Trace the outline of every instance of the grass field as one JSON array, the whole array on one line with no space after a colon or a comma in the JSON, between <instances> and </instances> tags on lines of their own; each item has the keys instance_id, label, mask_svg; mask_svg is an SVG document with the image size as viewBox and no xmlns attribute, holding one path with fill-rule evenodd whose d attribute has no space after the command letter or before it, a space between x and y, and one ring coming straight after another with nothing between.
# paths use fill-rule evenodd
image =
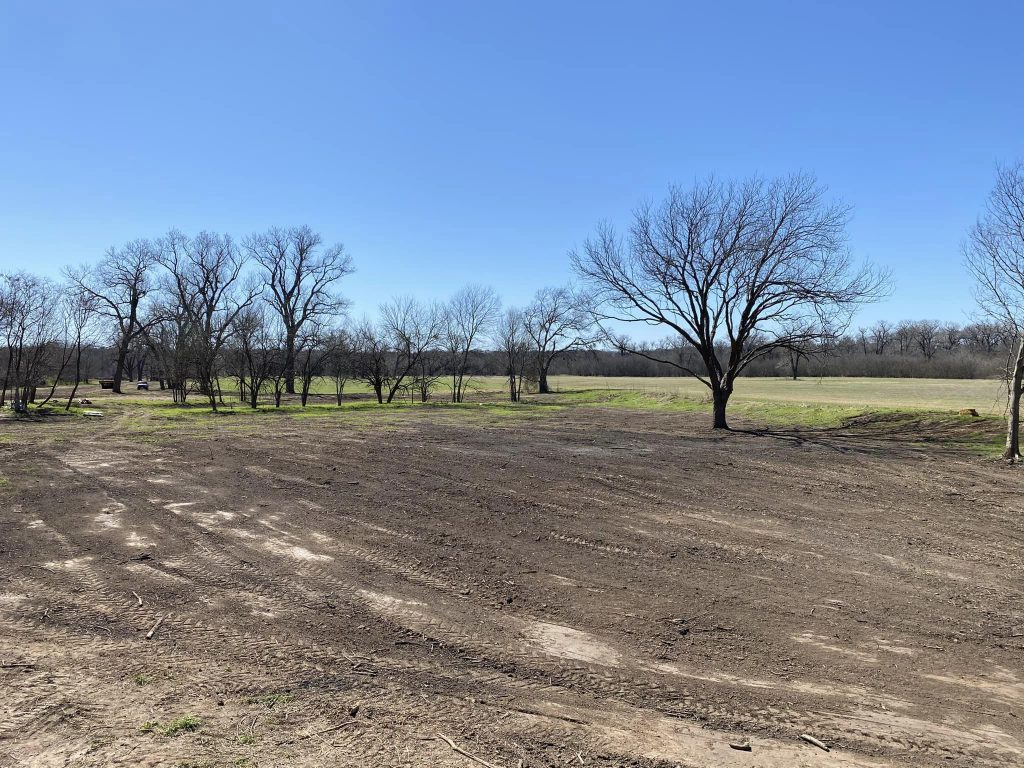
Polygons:
<instances>
[{"instance_id":1,"label":"grass field","mask_svg":"<svg viewBox=\"0 0 1024 768\"><path fill-rule=\"evenodd\" d=\"M754 402L817 405L836 405L856 407L929 410L958 410L962 408L976 408L980 413L993 415L1002 413L1005 405L1005 395L1001 381L991 380L883 378L837 378L792 379L782 378L741 378L737 385L732 403ZM613 389L655 394L663 393L687 398L704 399L708 389L694 378L681 378L557 376L551 382L557 391L593 389Z\"/></svg>"},{"instance_id":2,"label":"grass field","mask_svg":"<svg viewBox=\"0 0 1024 768\"><path fill-rule=\"evenodd\" d=\"M740 378L732 403L773 403L814 406L821 405L876 409L953 410L973 408L986 415L1002 415L1005 407L1005 391L1001 381L990 379L936 379L845 377L792 379L775 377L771 378ZM555 376L550 379L553 390L558 393L598 390L619 390L703 401L708 397L708 390L696 379L685 377L635 377ZM504 377L489 376L474 378L470 388L479 393L493 393L496 399L505 397L506 383ZM314 383L313 392L320 395L334 395L333 380L324 380ZM346 395L365 394L371 391L361 382L349 381L345 388ZM449 391L442 379L435 390L437 399L444 399ZM225 393L231 391L232 384L224 382Z\"/></svg>"}]
</instances>

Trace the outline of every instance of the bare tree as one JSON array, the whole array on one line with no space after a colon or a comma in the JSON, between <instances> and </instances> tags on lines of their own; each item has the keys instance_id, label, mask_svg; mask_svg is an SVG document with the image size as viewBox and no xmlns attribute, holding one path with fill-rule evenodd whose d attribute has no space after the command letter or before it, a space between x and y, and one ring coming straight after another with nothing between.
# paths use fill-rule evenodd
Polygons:
<instances>
[{"instance_id":1,"label":"bare tree","mask_svg":"<svg viewBox=\"0 0 1024 768\"><path fill-rule=\"evenodd\" d=\"M869 329L863 327L857 328L857 342L861 349L862 355L867 355L869 350Z\"/></svg>"},{"instance_id":2,"label":"bare tree","mask_svg":"<svg viewBox=\"0 0 1024 768\"><path fill-rule=\"evenodd\" d=\"M240 394L253 410L258 407L261 392L277 373L282 373L282 352L283 335L276 320L262 302L257 302L235 315L233 333L238 357L236 374L239 378Z\"/></svg>"},{"instance_id":3,"label":"bare tree","mask_svg":"<svg viewBox=\"0 0 1024 768\"><path fill-rule=\"evenodd\" d=\"M904 355L911 350L912 343L913 343L915 323L909 320L898 321L893 331L893 337L898 345L898 349L900 356Z\"/></svg>"},{"instance_id":4,"label":"bare tree","mask_svg":"<svg viewBox=\"0 0 1024 768\"><path fill-rule=\"evenodd\" d=\"M451 376L452 402L459 403L464 402L465 390L472 378L470 369L471 355L475 346L489 331L500 311L500 300L493 288L479 285L467 285L455 294L445 305L443 340L449 371Z\"/></svg>"},{"instance_id":5,"label":"bare tree","mask_svg":"<svg viewBox=\"0 0 1024 768\"><path fill-rule=\"evenodd\" d=\"M847 325L855 307L884 293L888 276L867 265L855 267L844 245L848 208L825 201L825 191L812 176L795 175L767 182L757 178L737 185L709 181L686 192L674 188L661 206L646 206L636 212L627 242L623 242L609 226L603 226L572 258L575 268L593 289L601 321L666 326L697 352L702 364L697 368L658 357L704 383L712 394L714 428L727 429L726 409L737 378L751 362L780 348L789 348L832 336ZM605 333L621 350L634 351L637 347L605 324Z\"/></svg>"},{"instance_id":6,"label":"bare tree","mask_svg":"<svg viewBox=\"0 0 1024 768\"><path fill-rule=\"evenodd\" d=\"M110 248L97 266L67 270L67 275L74 285L95 299L97 313L111 321L116 328L116 354L113 391L121 394L126 359L133 344L142 337L145 328L140 320L146 313L145 301L154 288L153 269L157 253L153 244L147 240L133 240L120 248ZM149 313L152 323L159 319Z\"/></svg>"},{"instance_id":7,"label":"bare tree","mask_svg":"<svg viewBox=\"0 0 1024 768\"><path fill-rule=\"evenodd\" d=\"M391 403L407 378L415 371L423 356L436 347L441 337L443 314L437 306L423 304L410 297L399 297L383 304L381 308L380 329L390 351L389 360L385 381L387 392L386 402Z\"/></svg>"},{"instance_id":8,"label":"bare tree","mask_svg":"<svg viewBox=\"0 0 1024 768\"><path fill-rule=\"evenodd\" d=\"M368 319L364 319L356 328L353 334L353 370L354 378L364 381L371 387L379 404L384 403L384 392L389 376L389 360L391 353L387 337L379 328Z\"/></svg>"},{"instance_id":9,"label":"bare tree","mask_svg":"<svg viewBox=\"0 0 1024 768\"><path fill-rule=\"evenodd\" d=\"M269 290L267 298L279 315L285 330L285 380L287 393L295 394L295 372L298 341L306 324L312 322L323 322L345 309L346 303L335 291L339 280L353 271L351 259L340 243L323 248L322 236L305 226L284 229L276 228L246 238L243 245L259 265L265 282Z\"/></svg>"},{"instance_id":10,"label":"bare tree","mask_svg":"<svg viewBox=\"0 0 1024 768\"><path fill-rule=\"evenodd\" d=\"M7 364L0 396L0 405L5 402L9 386L13 409L18 412L26 412L28 404L34 401L37 386L42 383L52 344L58 333L54 323L58 315L53 311L59 300L59 290L51 281L24 272L0 275L0 302L3 338L7 353Z\"/></svg>"},{"instance_id":11,"label":"bare tree","mask_svg":"<svg viewBox=\"0 0 1024 768\"><path fill-rule=\"evenodd\" d=\"M297 344L296 370L300 383L300 402L304 408L307 404L314 379L324 376L327 363L335 352L335 347L339 340L338 332L334 329L321 325L321 320L317 318L317 322L307 323Z\"/></svg>"},{"instance_id":12,"label":"bare tree","mask_svg":"<svg viewBox=\"0 0 1024 768\"><path fill-rule=\"evenodd\" d=\"M509 307L497 320L493 333L493 342L500 352L511 401L518 402L521 398L525 376L530 357L530 338L526 331L523 313L520 309Z\"/></svg>"},{"instance_id":13,"label":"bare tree","mask_svg":"<svg viewBox=\"0 0 1024 768\"><path fill-rule=\"evenodd\" d=\"M65 405L65 411L70 410L82 379L83 346L90 338L96 307L95 298L71 284L66 293L65 324L70 330L69 337L73 339L74 361L74 376L73 385Z\"/></svg>"},{"instance_id":14,"label":"bare tree","mask_svg":"<svg viewBox=\"0 0 1024 768\"><path fill-rule=\"evenodd\" d=\"M177 404L185 404L192 389L193 363L192 337L193 331L189 313L177 303L173 293L166 293L152 309L155 320L143 323L145 341L157 364L162 389L165 382L172 393L173 401Z\"/></svg>"},{"instance_id":15,"label":"bare tree","mask_svg":"<svg viewBox=\"0 0 1024 768\"><path fill-rule=\"evenodd\" d=\"M194 370L201 392L207 395L212 409L216 411L219 397L218 364L221 351L234 333L236 318L260 296L262 286L255 283L245 284L243 272L246 260L229 236L205 232L190 238L173 231L160 241L160 263L166 268L165 291L183 312L188 324L190 345Z\"/></svg>"},{"instance_id":16,"label":"bare tree","mask_svg":"<svg viewBox=\"0 0 1024 768\"><path fill-rule=\"evenodd\" d=\"M348 380L355 375L355 360L356 348L355 339L351 330L347 327L338 329L331 354L326 362L326 368L329 376L333 379L335 387L336 405L342 405L345 387Z\"/></svg>"},{"instance_id":17,"label":"bare tree","mask_svg":"<svg viewBox=\"0 0 1024 768\"><path fill-rule=\"evenodd\" d=\"M535 294L534 300L523 310L523 326L531 343L538 382L538 390L542 395L549 392L548 374L553 361L567 352L593 346L600 337L595 334L593 321L586 298L569 287L544 287Z\"/></svg>"},{"instance_id":18,"label":"bare tree","mask_svg":"<svg viewBox=\"0 0 1024 768\"><path fill-rule=\"evenodd\" d=\"M884 320L880 320L871 327L870 331L874 352L877 356L884 354L886 348L892 340L893 328L892 324Z\"/></svg>"},{"instance_id":19,"label":"bare tree","mask_svg":"<svg viewBox=\"0 0 1024 768\"><path fill-rule=\"evenodd\" d=\"M935 320L920 320L912 325L912 337L921 353L927 360L931 360L935 355L938 350L939 341L940 323Z\"/></svg>"},{"instance_id":20,"label":"bare tree","mask_svg":"<svg viewBox=\"0 0 1024 768\"><path fill-rule=\"evenodd\" d=\"M1013 463L1021 459L1019 434L1021 397L1024 390L1024 163L998 169L996 184L989 197L986 210L971 230L964 248L966 263L976 281L976 297L982 310L994 319L1012 329L1017 348L1007 369L1008 399L1007 434L1003 457Z\"/></svg>"},{"instance_id":21,"label":"bare tree","mask_svg":"<svg viewBox=\"0 0 1024 768\"><path fill-rule=\"evenodd\" d=\"M964 339L964 331L959 325L953 322L948 322L941 325L940 330L943 347L946 351L954 351L959 347Z\"/></svg>"},{"instance_id":22,"label":"bare tree","mask_svg":"<svg viewBox=\"0 0 1024 768\"><path fill-rule=\"evenodd\" d=\"M55 397L56 390L69 366L74 366L74 382L64 410L69 410L81 380L81 365L83 344L89 331L90 322L94 315L95 299L72 283L55 288L54 298L56 305L50 310L57 313L54 328L55 337L53 341L55 350L59 348L53 368L51 387L47 395L38 405L42 407Z\"/></svg>"}]
</instances>

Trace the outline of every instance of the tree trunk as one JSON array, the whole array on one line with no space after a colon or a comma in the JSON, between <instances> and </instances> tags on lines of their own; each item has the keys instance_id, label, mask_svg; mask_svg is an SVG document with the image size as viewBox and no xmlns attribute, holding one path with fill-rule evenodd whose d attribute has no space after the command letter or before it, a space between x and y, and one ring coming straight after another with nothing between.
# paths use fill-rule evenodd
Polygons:
<instances>
[{"instance_id":1,"label":"tree trunk","mask_svg":"<svg viewBox=\"0 0 1024 768\"><path fill-rule=\"evenodd\" d=\"M123 372L128 350L128 340L123 340L119 346L118 353L114 375L113 392L120 394L122 393Z\"/></svg>"},{"instance_id":2,"label":"tree trunk","mask_svg":"<svg viewBox=\"0 0 1024 768\"><path fill-rule=\"evenodd\" d=\"M541 394L548 394L550 391L548 381L548 370L547 366L542 365L539 370L539 377L538 392Z\"/></svg>"},{"instance_id":3,"label":"tree trunk","mask_svg":"<svg viewBox=\"0 0 1024 768\"><path fill-rule=\"evenodd\" d=\"M378 384L373 385L378 404L383 404L384 401L383 396L383 389L382 385Z\"/></svg>"},{"instance_id":4,"label":"tree trunk","mask_svg":"<svg viewBox=\"0 0 1024 768\"><path fill-rule=\"evenodd\" d=\"M1022 334L1009 386L1010 390L1008 421L1006 444L1003 454L1003 458L1012 461L1017 461L1020 457L1019 433L1020 421L1020 407L1024 385L1024 334Z\"/></svg>"},{"instance_id":5,"label":"tree trunk","mask_svg":"<svg viewBox=\"0 0 1024 768\"><path fill-rule=\"evenodd\" d=\"M285 393L292 395L296 394L295 385L295 359L296 355L295 350L296 334L293 330L289 330L286 335L286 353L284 373L285 385Z\"/></svg>"},{"instance_id":6,"label":"tree trunk","mask_svg":"<svg viewBox=\"0 0 1024 768\"><path fill-rule=\"evenodd\" d=\"M713 405L713 429L729 429L726 417L726 409L731 392L723 387L721 384L712 389Z\"/></svg>"},{"instance_id":7,"label":"tree trunk","mask_svg":"<svg viewBox=\"0 0 1024 768\"><path fill-rule=\"evenodd\" d=\"M68 397L67 402L65 407L65 411L69 411L78 389L81 379L81 367L82 349L81 334L79 334L79 338L76 343L76 351L75 378L73 387Z\"/></svg>"}]
</instances>

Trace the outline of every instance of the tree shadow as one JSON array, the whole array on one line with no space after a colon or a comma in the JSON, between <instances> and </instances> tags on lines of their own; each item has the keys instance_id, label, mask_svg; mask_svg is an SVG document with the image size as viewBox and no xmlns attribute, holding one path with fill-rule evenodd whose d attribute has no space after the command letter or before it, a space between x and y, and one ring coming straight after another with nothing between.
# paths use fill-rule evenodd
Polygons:
<instances>
[{"instance_id":1,"label":"tree shadow","mask_svg":"<svg viewBox=\"0 0 1024 768\"><path fill-rule=\"evenodd\" d=\"M997 457L1003 434L1004 425L999 419L962 417L941 413L871 413L850 419L836 427L741 427L731 429L733 433L774 439L796 446L816 447L844 454L890 455L895 451L903 450L917 452L924 450L954 454L970 453Z\"/></svg>"}]
</instances>

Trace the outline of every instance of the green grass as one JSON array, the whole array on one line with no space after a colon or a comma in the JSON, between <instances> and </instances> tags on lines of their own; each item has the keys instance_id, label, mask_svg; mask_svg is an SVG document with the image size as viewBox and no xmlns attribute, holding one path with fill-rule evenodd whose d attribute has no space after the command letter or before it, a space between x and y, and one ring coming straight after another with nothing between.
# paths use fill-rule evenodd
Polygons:
<instances>
[{"instance_id":1,"label":"green grass","mask_svg":"<svg viewBox=\"0 0 1024 768\"><path fill-rule=\"evenodd\" d=\"M192 715L185 715L172 721L165 726L161 726L158 721L149 721L145 723L140 727L140 731L144 733L158 733L163 736L172 737L179 735L183 733L195 731L201 726L202 721L199 717Z\"/></svg>"},{"instance_id":2,"label":"green grass","mask_svg":"<svg viewBox=\"0 0 1024 768\"><path fill-rule=\"evenodd\" d=\"M819 403L799 403L742 400L729 404L728 416L748 419L769 426L792 426L826 428L840 426L848 420L866 412L863 407L834 405ZM606 407L688 413L712 413L709 400L669 393L605 389L589 389L562 393L557 396L558 402Z\"/></svg>"},{"instance_id":3,"label":"green grass","mask_svg":"<svg viewBox=\"0 0 1024 768\"><path fill-rule=\"evenodd\" d=\"M679 377L661 378L552 376L553 396L529 396L520 404L508 403L503 377L479 377L470 386L472 403L451 404L446 387L440 387L433 400L419 404L401 398L390 404L378 404L373 398L347 399L338 407L331 398L317 399L304 408L295 401L276 408L268 401L255 410L231 397L231 388L225 388L226 403L214 414L205 399L195 396L187 405L173 404L169 392L119 396L108 393L90 393L95 407L116 418L139 440L157 442L171 439L180 427L198 440L228 431L257 437L275 421L311 420L345 425L359 431L367 429L396 430L410 419L428 412L447 419L484 424L539 418L572 407L604 407L695 414L698 419L711 418L708 390L696 379ZM910 427L915 424L929 433L922 439L962 444L987 455L1000 448L1004 399L1000 380L841 378L804 379L740 378L728 410L731 425L765 428L832 429L873 424L911 442L917 440ZM975 408L983 417L974 419L956 415L961 408ZM350 381L345 394L368 393L366 386ZM327 381L319 388L333 395L333 382Z\"/></svg>"},{"instance_id":4,"label":"green grass","mask_svg":"<svg viewBox=\"0 0 1024 768\"><path fill-rule=\"evenodd\" d=\"M834 377L792 380L785 378L739 378L730 405L735 406L747 402L774 402L807 405L830 405L866 408L886 408L928 410L956 410L973 407L983 414L1002 415L1005 404L1005 391L1002 381L990 379L935 379ZM624 390L652 395L664 394L700 400L708 396L708 389L696 379L685 377L612 377L556 376L550 382L555 391L590 389Z\"/></svg>"},{"instance_id":5,"label":"green grass","mask_svg":"<svg viewBox=\"0 0 1024 768\"><path fill-rule=\"evenodd\" d=\"M998 453L1003 444L1004 420L997 416L964 416L952 411L918 408L866 408L862 406L807 402L740 400L729 405L728 416L732 425L747 423L759 428L822 430L848 429L865 435L886 436L904 436L907 443L939 445L962 448L986 455ZM557 394L557 401L578 406L621 408L634 410L706 414L710 420L711 408L709 401L674 394L605 389L601 390L589 389Z\"/></svg>"},{"instance_id":6,"label":"green grass","mask_svg":"<svg viewBox=\"0 0 1024 768\"><path fill-rule=\"evenodd\" d=\"M287 693L275 693L271 694L266 694L258 696L251 696L243 698L243 702L247 704L256 704L264 707L270 709L276 706L286 704L290 702L295 698L293 694Z\"/></svg>"}]
</instances>

